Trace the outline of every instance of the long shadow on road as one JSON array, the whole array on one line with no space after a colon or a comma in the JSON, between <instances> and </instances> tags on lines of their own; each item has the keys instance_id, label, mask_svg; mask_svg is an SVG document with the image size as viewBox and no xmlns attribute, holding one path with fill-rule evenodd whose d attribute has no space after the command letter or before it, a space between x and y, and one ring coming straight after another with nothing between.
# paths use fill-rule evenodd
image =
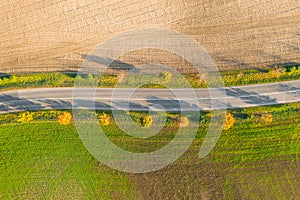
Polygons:
<instances>
[{"instance_id":1,"label":"long shadow on road","mask_svg":"<svg viewBox=\"0 0 300 200\"><path fill-rule=\"evenodd\" d=\"M17 94L15 95L2 94L1 96L0 94L0 101L1 105L0 108L0 112L17 111L35 110L39 110L43 108L42 107L40 104L37 104L30 100L18 97Z\"/></svg>"},{"instance_id":2,"label":"long shadow on road","mask_svg":"<svg viewBox=\"0 0 300 200\"><path fill-rule=\"evenodd\" d=\"M258 105L265 105L276 104L277 102L277 100L268 96L264 95L261 95L255 92L250 92L243 90L239 88L232 88L228 89L225 89L227 96L228 96L234 97L242 99L245 103L249 104Z\"/></svg>"}]
</instances>

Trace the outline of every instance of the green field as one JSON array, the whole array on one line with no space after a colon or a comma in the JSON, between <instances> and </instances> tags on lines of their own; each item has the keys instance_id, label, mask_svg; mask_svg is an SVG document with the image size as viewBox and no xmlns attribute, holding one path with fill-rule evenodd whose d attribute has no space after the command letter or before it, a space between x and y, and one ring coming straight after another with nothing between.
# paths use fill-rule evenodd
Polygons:
<instances>
[{"instance_id":1,"label":"green field","mask_svg":"<svg viewBox=\"0 0 300 200\"><path fill-rule=\"evenodd\" d=\"M126 175L99 165L97 161L91 157L79 139L73 125L67 126L60 126L58 123L49 121L41 121L30 124L17 124L1 125L0 130L0 183L0 198L3 199L107 199L114 198L133 199L132 187Z\"/></svg>"},{"instance_id":2,"label":"green field","mask_svg":"<svg viewBox=\"0 0 300 200\"><path fill-rule=\"evenodd\" d=\"M9 114L1 115L0 136L0 181L5 184L0 184L0 198L29 199L37 198L44 199L132 199L136 197L147 199L183 199L188 197L194 199L295 199L299 196L300 176L299 161L300 145L300 103L283 105L251 108L230 111L235 119L235 125L229 130L223 132L217 144L211 153L205 159L198 159L198 153L208 126L210 113L202 113L200 125L197 136L191 147L180 159L164 169L155 172L144 174L125 174L108 168L98 163L83 146L76 132L74 124L63 126L58 124L53 116L57 111L41 111L35 112L33 121L29 123L17 123L20 114ZM116 144L127 150L148 152L160 148L169 142L176 133L177 125L169 121L160 134L148 139L137 139L123 133L113 121L108 127L103 127L108 137ZM271 114L273 119L271 123L262 121L258 114L266 112ZM138 118L145 113L131 113L132 118ZM169 119L177 114L168 114ZM194 123L191 119L190 123Z\"/></svg>"}]
</instances>

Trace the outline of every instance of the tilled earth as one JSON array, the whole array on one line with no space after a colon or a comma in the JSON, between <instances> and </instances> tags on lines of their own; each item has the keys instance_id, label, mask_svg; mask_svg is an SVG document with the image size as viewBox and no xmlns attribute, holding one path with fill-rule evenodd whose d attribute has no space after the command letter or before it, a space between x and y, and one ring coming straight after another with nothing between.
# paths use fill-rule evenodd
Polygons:
<instances>
[{"instance_id":1,"label":"tilled earth","mask_svg":"<svg viewBox=\"0 0 300 200\"><path fill-rule=\"evenodd\" d=\"M298 199L300 195L300 191L296 189L300 187L299 176L299 161L287 161L287 157L281 158L277 157L269 160L246 163L239 163L239 166L232 162L198 162L190 157L188 162L183 162L179 161L162 170L146 174L131 175L137 195L139 199L280 199Z\"/></svg>"},{"instance_id":2,"label":"tilled earth","mask_svg":"<svg viewBox=\"0 0 300 200\"><path fill-rule=\"evenodd\" d=\"M39 71L64 71L77 70L85 56L106 39L118 33L128 30L146 27L160 27L175 30L187 35L195 40L211 54L217 65L222 70L244 68L254 68L281 65L291 65L300 63L300 9L298 0L259 0L249 1L243 0L239 1L229 0L189 0L185 1L173 0L153 0L149 1L133 0L87 0L83 1L73 0L47 0L41 1L37 0L19 1L4 0L0 2L0 46L0 72L6 74ZM122 56L120 60L136 65L150 61L183 67L189 66L183 59L179 59L171 53L162 53L158 51L135 51L130 54Z\"/></svg>"}]
</instances>

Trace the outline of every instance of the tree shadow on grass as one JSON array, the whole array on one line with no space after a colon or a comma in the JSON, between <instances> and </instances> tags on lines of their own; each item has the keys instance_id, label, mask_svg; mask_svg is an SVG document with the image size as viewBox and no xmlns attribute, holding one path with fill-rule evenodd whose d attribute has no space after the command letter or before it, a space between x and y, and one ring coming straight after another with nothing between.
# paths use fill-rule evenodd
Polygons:
<instances>
[{"instance_id":1,"label":"tree shadow on grass","mask_svg":"<svg viewBox=\"0 0 300 200\"><path fill-rule=\"evenodd\" d=\"M0 72L0 80L4 79L5 78L9 78L12 76L9 74Z\"/></svg>"}]
</instances>

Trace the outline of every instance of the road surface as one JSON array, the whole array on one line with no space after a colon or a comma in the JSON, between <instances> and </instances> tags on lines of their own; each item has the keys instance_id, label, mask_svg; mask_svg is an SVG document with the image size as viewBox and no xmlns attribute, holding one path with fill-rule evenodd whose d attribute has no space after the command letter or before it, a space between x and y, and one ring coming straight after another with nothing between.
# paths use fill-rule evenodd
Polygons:
<instances>
[{"instance_id":1,"label":"road surface","mask_svg":"<svg viewBox=\"0 0 300 200\"><path fill-rule=\"evenodd\" d=\"M0 93L0 113L7 113L34 110L61 109L85 109L110 110L115 109L145 111L150 109L155 110L175 111L228 109L248 107L279 104L295 102L300 102L300 80L295 81L283 82L247 86L231 87L226 87L222 89L195 89L195 96L191 95L192 89L173 89L172 91L167 89L140 89L136 90L123 88L121 89L99 88L95 89L89 88L82 88L74 91L74 88L46 88L19 90L9 91ZM176 98L173 93L176 93Z\"/></svg>"}]
</instances>

